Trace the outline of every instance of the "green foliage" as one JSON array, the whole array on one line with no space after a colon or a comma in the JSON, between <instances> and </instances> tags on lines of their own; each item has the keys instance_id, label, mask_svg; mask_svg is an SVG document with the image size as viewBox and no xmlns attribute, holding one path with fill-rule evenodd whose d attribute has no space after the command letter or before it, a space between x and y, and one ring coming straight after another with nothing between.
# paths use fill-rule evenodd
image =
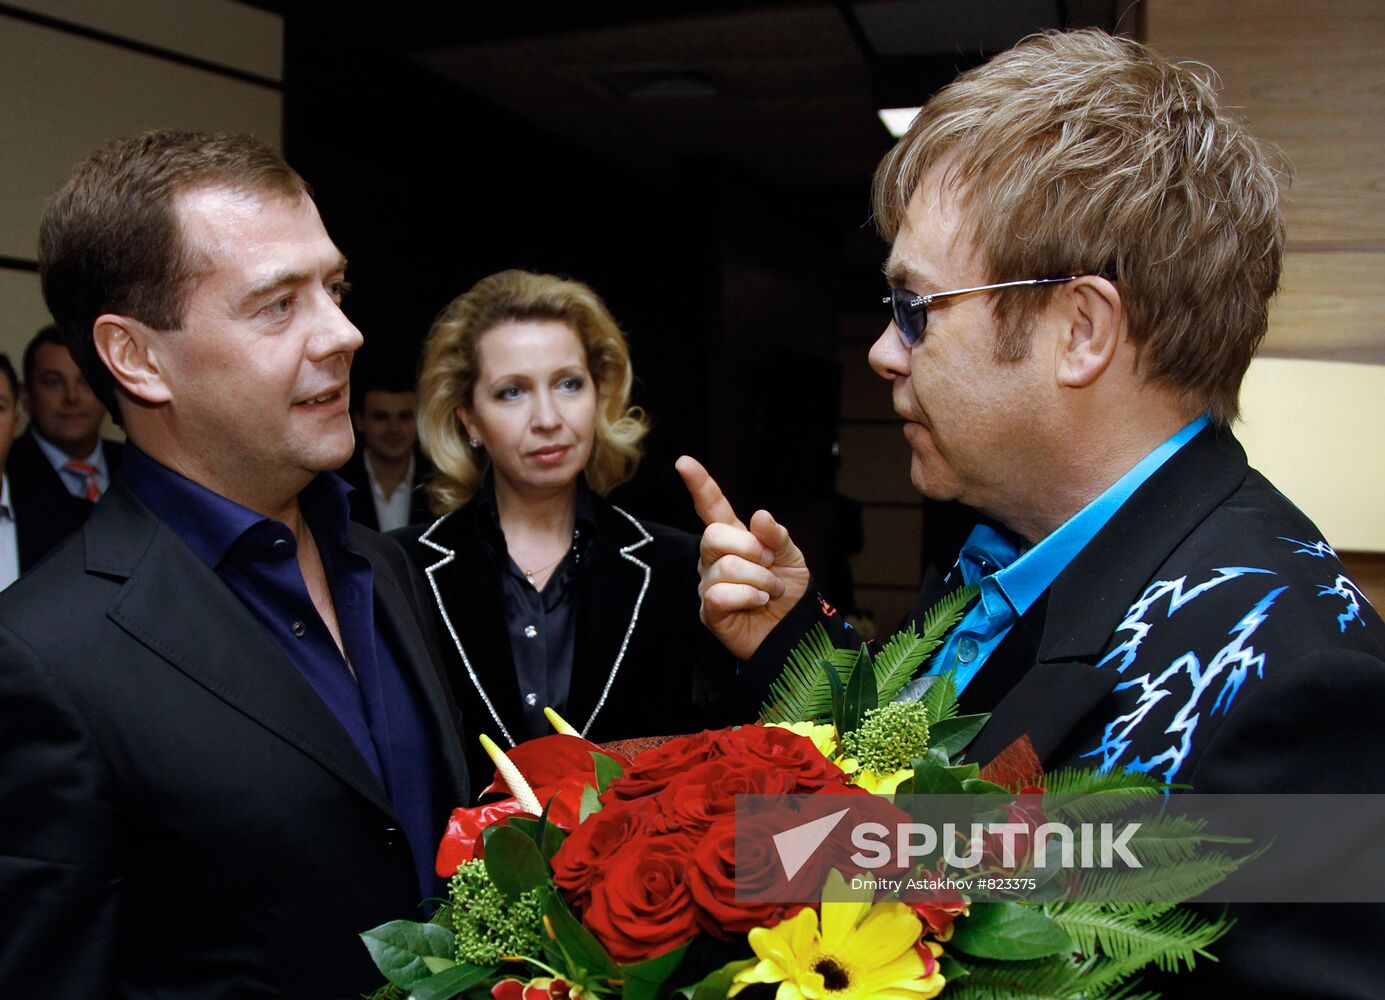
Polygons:
<instances>
[{"instance_id":1,"label":"green foliage","mask_svg":"<svg viewBox=\"0 0 1385 1000\"><path fill-rule=\"evenodd\" d=\"M972 903L970 915L954 924L954 934L946 947L971 956L1011 961L1042 958L1072 952L1072 942L1062 926L1039 909L1012 903Z\"/></svg>"},{"instance_id":2,"label":"green foliage","mask_svg":"<svg viewBox=\"0 0 1385 1000\"><path fill-rule=\"evenodd\" d=\"M835 650L822 623L816 623L792 651L782 673L771 685L769 699L761 708L761 721L766 723L789 722L826 719L832 713L831 688L819 664L824 660L836 668L843 682L856 660L856 650Z\"/></svg>"},{"instance_id":3,"label":"green foliage","mask_svg":"<svg viewBox=\"0 0 1385 1000\"><path fill-rule=\"evenodd\" d=\"M598 794L605 792L611 782L623 775L623 768L621 764L609 756L593 750L590 754L593 760L594 769L596 780L596 790Z\"/></svg>"},{"instance_id":4,"label":"green foliage","mask_svg":"<svg viewBox=\"0 0 1385 1000\"><path fill-rule=\"evenodd\" d=\"M492 880L485 861L474 860L461 864L449 883L452 918L455 928L455 956L458 961L480 965L495 965L505 956L538 954L543 940L541 917L546 888L538 887L522 892L515 898L508 898ZM511 831L532 850L537 853L532 841L518 831Z\"/></svg>"},{"instance_id":5,"label":"green foliage","mask_svg":"<svg viewBox=\"0 0 1385 1000\"><path fill-rule=\"evenodd\" d=\"M951 760L960 756L962 752L971 742L990 718L990 713L951 717L939 720L933 727L930 737L932 747L941 751Z\"/></svg>"},{"instance_id":6,"label":"green foliage","mask_svg":"<svg viewBox=\"0 0 1385 1000\"><path fill-rule=\"evenodd\" d=\"M396 919L360 934L377 967L391 984L408 988L430 977L434 973L423 959L429 957L451 960L454 952L453 936L443 927L432 924Z\"/></svg>"},{"instance_id":7,"label":"green foliage","mask_svg":"<svg viewBox=\"0 0 1385 1000\"><path fill-rule=\"evenodd\" d=\"M686 955L688 948L686 944L677 948L641 962L619 966L619 974L622 985L621 1000L656 1000L664 994L663 986L678 968Z\"/></svg>"},{"instance_id":8,"label":"green foliage","mask_svg":"<svg viewBox=\"0 0 1385 1000\"><path fill-rule=\"evenodd\" d=\"M552 926L554 938L544 940L544 949L550 960L560 970L565 972L569 982L586 982L594 978L617 979L616 964L597 940L578 920L556 892L548 892L544 900L542 912Z\"/></svg>"},{"instance_id":9,"label":"green foliage","mask_svg":"<svg viewBox=\"0 0 1385 1000\"><path fill-rule=\"evenodd\" d=\"M533 834L515 826L491 826L484 831L484 866L490 882L508 899L513 900L530 891L548 884L549 869Z\"/></svg>"},{"instance_id":10,"label":"green foliage","mask_svg":"<svg viewBox=\"0 0 1385 1000\"><path fill-rule=\"evenodd\" d=\"M929 723L933 727L958 716L958 694L955 682L955 675L952 670L939 675L929 687L920 700L927 710Z\"/></svg>"},{"instance_id":11,"label":"green foliage","mask_svg":"<svg viewBox=\"0 0 1385 1000\"><path fill-rule=\"evenodd\" d=\"M914 758L923 756L929 748L929 730L926 711L919 702L891 702L867 711L861 725L855 729L841 734L841 742L844 755L856 759L863 768L881 775L888 775L910 766Z\"/></svg>"},{"instance_id":12,"label":"green foliage","mask_svg":"<svg viewBox=\"0 0 1385 1000\"><path fill-rule=\"evenodd\" d=\"M844 691L841 707L833 716L838 734L843 735L853 732L859 727L867 712L876 709L880 703L873 662L866 644L862 644Z\"/></svg>"},{"instance_id":13,"label":"green foliage","mask_svg":"<svg viewBox=\"0 0 1385 1000\"><path fill-rule=\"evenodd\" d=\"M1133 972L1150 963L1165 972L1176 972L1193 968L1198 957L1216 961L1206 949L1229 931L1233 922L1224 919L1210 920L1175 904L1146 902L1123 904L1050 904L1045 910L1070 936L1075 950L1086 956L1103 956L1111 960L1112 969L1125 966ZM1107 978L1112 974L1107 970L1102 977Z\"/></svg>"},{"instance_id":14,"label":"green foliage","mask_svg":"<svg viewBox=\"0 0 1385 1000\"><path fill-rule=\"evenodd\" d=\"M848 683L859 654L856 650L834 648L822 623L816 623L792 651L780 675L771 685L769 699L762 707L760 721L785 723L825 720L833 714L832 685L821 664L828 663L844 686ZM875 684L875 705L891 702L942 642L949 630L955 626L976 594L978 588L969 585L948 594L924 615L922 634L911 623L885 643L873 660L873 676ZM946 716L939 714L930 718L931 723Z\"/></svg>"},{"instance_id":15,"label":"green foliage","mask_svg":"<svg viewBox=\"0 0 1385 1000\"><path fill-rule=\"evenodd\" d=\"M1255 855L1237 859L1221 852L1201 853L1177 864L1151 865L1138 869L1126 870L1111 869L1090 872L1080 887L1080 893L1090 899L1118 900L1153 900L1177 902L1193 898L1222 881ZM1138 857L1137 839L1133 838L1127 844Z\"/></svg>"}]
</instances>

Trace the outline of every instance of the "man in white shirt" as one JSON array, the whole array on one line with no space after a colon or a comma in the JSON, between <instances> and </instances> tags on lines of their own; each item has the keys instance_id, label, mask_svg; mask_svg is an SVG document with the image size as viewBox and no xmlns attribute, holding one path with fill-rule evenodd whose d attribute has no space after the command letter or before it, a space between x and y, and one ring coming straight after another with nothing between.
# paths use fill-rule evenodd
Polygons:
<instances>
[{"instance_id":1,"label":"man in white shirt","mask_svg":"<svg viewBox=\"0 0 1385 1000\"><path fill-rule=\"evenodd\" d=\"M386 373L372 373L362 378L352 396L354 425L357 437L357 452L338 474L357 490L351 499L351 517L357 521L382 532L388 532L430 518L424 486L431 474L431 465L418 453L416 422L417 396L411 379Z\"/></svg>"},{"instance_id":2,"label":"man in white shirt","mask_svg":"<svg viewBox=\"0 0 1385 1000\"><path fill-rule=\"evenodd\" d=\"M104 493L119 462L120 445L102 440L99 433L107 411L91 391L54 326L41 329L26 348L23 361L24 375L23 401L31 419L30 426L15 444L16 469L29 479L46 479L49 486L59 486L72 496L92 504ZM46 478L41 474L45 465L51 471Z\"/></svg>"}]
</instances>

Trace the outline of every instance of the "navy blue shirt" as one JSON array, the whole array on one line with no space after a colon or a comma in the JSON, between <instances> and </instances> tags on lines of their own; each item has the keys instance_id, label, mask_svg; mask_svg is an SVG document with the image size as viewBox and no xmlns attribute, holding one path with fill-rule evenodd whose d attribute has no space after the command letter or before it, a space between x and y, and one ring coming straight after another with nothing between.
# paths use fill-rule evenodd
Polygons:
<instances>
[{"instance_id":1,"label":"navy blue shirt","mask_svg":"<svg viewBox=\"0 0 1385 1000\"><path fill-rule=\"evenodd\" d=\"M178 474L127 443L121 475L129 489L220 577L262 624L302 676L337 718L389 796L413 854L422 897L435 895L434 854L442 830L436 824L434 791L435 751L417 687L405 675L381 631L376 628L373 573L370 562L348 544L348 486L333 475L318 475L298 497L305 525L311 530L323 564L346 653L345 660L312 602L297 562L297 541L287 525L252 511Z\"/></svg>"}]
</instances>

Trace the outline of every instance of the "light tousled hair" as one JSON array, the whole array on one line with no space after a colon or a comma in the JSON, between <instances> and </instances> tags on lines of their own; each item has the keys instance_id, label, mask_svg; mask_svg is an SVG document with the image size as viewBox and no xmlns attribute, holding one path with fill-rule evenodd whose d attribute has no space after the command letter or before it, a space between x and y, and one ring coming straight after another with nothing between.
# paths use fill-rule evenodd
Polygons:
<instances>
[{"instance_id":1,"label":"light tousled hair","mask_svg":"<svg viewBox=\"0 0 1385 1000\"><path fill-rule=\"evenodd\" d=\"M484 278L445 308L431 327L426 343L419 385L419 437L438 471L428 487L433 510L440 515L456 510L476 495L489 462L482 450L472 448L456 410L461 403L472 408L479 369L478 345L484 334L507 321L556 320L568 325L581 340L597 394L594 443L585 471L589 487L602 496L631 477L637 467L648 426L642 410L629 406L633 377L627 341L600 297L583 282L519 270L507 270Z\"/></svg>"},{"instance_id":2,"label":"light tousled hair","mask_svg":"<svg viewBox=\"0 0 1385 1000\"><path fill-rule=\"evenodd\" d=\"M963 74L932 99L876 170L873 187L874 218L882 235L893 243L913 193L930 169L946 160L947 177L987 273L975 282L1106 273L1115 277L1144 378L1172 389L1188 412L1204 410L1223 425L1236 418L1240 383L1267 327L1269 301L1278 287L1284 242L1277 177L1286 172L1217 99L1213 83L1186 65L1173 65L1139 43L1092 30L1034 35L982 66ZM992 299L999 330L996 354L1004 362L1026 356L1034 319L1054 289L1020 289Z\"/></svg>"}]
</instances>

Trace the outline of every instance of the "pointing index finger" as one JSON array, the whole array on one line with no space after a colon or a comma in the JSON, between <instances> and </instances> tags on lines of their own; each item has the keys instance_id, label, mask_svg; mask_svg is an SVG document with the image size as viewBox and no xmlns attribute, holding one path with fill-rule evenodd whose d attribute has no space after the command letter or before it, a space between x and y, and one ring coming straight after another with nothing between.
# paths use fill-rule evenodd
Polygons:
<instances>
[{"instance_id":1,"label":"pointing index finger","mask_svg":"<svg viewBox=\"0 0 1385 1000\"><path fill-rule=\"evenodd\" d=\"M705 525L720 523L744 529L744 525L739 519L717 483L698 461L685 454L676 461L675 466L692 498L696 512Z\"/></svg>"}]
</instances>

